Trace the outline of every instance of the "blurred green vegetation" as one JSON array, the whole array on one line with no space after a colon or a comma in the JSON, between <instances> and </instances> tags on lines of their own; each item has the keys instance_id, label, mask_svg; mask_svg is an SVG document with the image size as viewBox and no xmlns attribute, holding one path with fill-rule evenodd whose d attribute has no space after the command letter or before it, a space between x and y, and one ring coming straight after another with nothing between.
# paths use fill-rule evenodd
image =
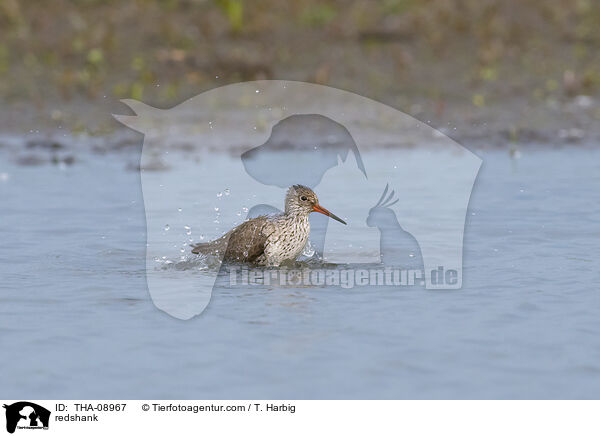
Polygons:
<instances>
[{"instance_id":1,"label":"blurred green vegetation","mask_svg":"<svg viewBox=\"0 0 600 436\"><path fill-rule=\"evenodd\" d=\"M315 81L377 96L391 92L419 93L428 97L445 98L466 94L474 106L481 107L508 93L539 99L597 93L600 89L600 62L597 54L600 47L600 2L593 0L408 0L304 0L285 2L274 0L130 0L48 0L0 0L0 95L6 100L63 98L130 97L164 103L175 102L193 92L236 81L275 78Z\"/></svg>"}]
</instances>

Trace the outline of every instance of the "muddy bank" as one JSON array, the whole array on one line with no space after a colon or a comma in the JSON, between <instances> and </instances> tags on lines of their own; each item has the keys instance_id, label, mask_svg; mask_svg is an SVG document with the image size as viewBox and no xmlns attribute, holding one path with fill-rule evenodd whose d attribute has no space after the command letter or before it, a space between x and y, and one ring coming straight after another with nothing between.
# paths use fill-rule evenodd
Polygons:
<instances>
[{"instance_id":1,"label":"muddy bank","mask_svg":"<svg viewBox=\"0 0 600 436\"><path fill-rule=\"evenodd\" d=\"M236 0L196 2L177 0L168 2L148 1L141 3L56 1L48 11L32 3L4 2L0 7L0 130L5 134L28 137L32 134L49 139L71 135L106 136L104 150L122 147L109 135L129 135L109 114L127 112L118 100L130 97L160 108L170 108L204 91L240 81L275 79L306 81L346 90L380 101L413 116L470 147L521 144L593 144L599 140L600 62L598 58L600 5L593 2L570 3L561 0L513 2L500 0L476 0L388 1L375 4L362 0L306 0L284 4L268 0L252 5Z\"/></svg>"},{"instance_id":2,"label":"muddy bank","mask_svg":"<svg viewBox=\"0 0 600 436\"><path fill-rule=\"evenodd\" d=\"M22 166L53 165L75 165L82 160L105 155L121 154L128 157L126 166L130 169L140 169L135 157L140 154L144 138L142 134L129 129L116 121L111 114L130 114L130 110L118 101L103 100L92 102L85 101L55 104L51 106L36 109L22 105L13 110L3 109L0 113L2 132L0 136L0 154ZM600 112L600 100L586 96L577 96L563 102L531 107L514 98L492 107L476 108L458 103L446 105L441 112L434 102L426 100L419 104L412 105L405 112L426 123L470 149L504 148L509 152L522 148L577 146L582 147L594 147L600 144L600 124L597 119ZM217 147L183 141L170 148L171 152L192 153L199 151L235 153L245 148L243 141L224 142ZM166 170L158 163L148 170ZM391 143L383 146L403 146Z\"/></svg>"}]
</instances>

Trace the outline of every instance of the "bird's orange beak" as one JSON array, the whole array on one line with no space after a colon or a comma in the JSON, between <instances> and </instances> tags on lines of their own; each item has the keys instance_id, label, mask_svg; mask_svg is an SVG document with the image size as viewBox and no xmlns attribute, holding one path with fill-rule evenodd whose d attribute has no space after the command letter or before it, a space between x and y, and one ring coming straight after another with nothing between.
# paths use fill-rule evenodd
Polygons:
<instances>
[{"instance_id":1,"label":"bird's orange beak","mask_svg":"<svg viewBox=\"0 0 600 436\"><path fill-rule=\"evenodd\" d=\"M321 213L327 216L340 222L345 225L347 224L347 223L326 209L317 204L313 206L313 211Z\"/></svg>"}]
</instances>

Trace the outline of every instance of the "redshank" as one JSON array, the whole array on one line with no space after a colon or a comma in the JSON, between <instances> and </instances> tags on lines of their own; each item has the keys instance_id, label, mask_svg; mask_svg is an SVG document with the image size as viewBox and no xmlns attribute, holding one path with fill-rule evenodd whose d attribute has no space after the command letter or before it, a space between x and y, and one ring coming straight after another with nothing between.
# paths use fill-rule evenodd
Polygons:
<instances>
[{"instance_id":1,"label":"redshank","mask_svg":"<svg viewBox=\"0 0 600 436\"><path fill-rule=\"evenodd\" d=\"M218 256L223 254L223 262L246 262L269 266L279 266L284 260L295 260L302 252L308 240L310 232L309 213L314 212L319 212L344 224L344 221L320 205L317 195L308 187L301 185L294 185L288 189L285 200L285 212L271 216L260 216L244 222L214 241L198 244L193 247L192 253Z\"/></svg>"}]
</instances>

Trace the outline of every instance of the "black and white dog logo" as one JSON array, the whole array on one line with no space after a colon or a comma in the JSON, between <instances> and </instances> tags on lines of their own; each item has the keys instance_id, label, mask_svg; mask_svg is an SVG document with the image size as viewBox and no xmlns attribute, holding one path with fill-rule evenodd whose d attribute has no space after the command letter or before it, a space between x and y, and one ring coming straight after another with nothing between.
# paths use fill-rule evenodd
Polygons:
<instances>
[{"instance_id":1,"label":"black and white dog logo","mask_svg":"<svg viewBox=\"0 0 600 436\"><path fill-rule=\"evenodd\" d=\"M20 401L9 405L2 405L6 410L6 428L9 433L14 433L16 429L48 429L50 416L51 412L45 408L31 402Z\"/></svg>"}]
</instances>

